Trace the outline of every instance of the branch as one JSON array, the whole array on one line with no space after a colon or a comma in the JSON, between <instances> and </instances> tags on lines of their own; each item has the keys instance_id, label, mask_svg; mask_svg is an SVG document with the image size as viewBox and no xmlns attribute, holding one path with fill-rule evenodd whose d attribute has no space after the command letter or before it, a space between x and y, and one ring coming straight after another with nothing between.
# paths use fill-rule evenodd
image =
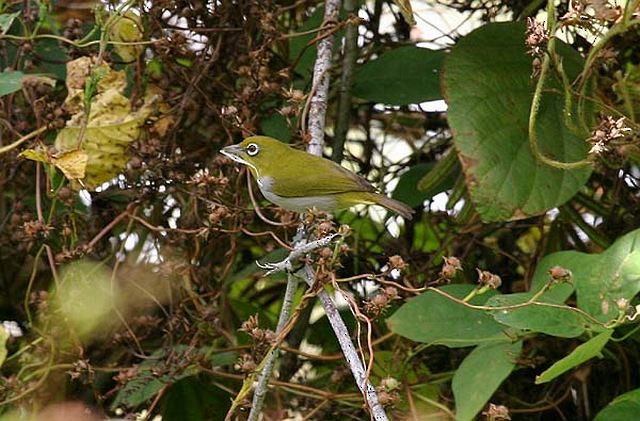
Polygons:
<instances>
[{"instance_id":1,"label":"branch","mask_svg":"<svg viewBox=\"0 0 640 421\"><path fill-rule=\"evenodd\" d=\"M259 268L267 270L265 277L280 272L285 272L290 273L294 272L293 263L303 256L318 248L324 247L341 234L333 234L326 237L307 243L305 239L302 239L296 242L294 248L288 256L282 261L275 263L264 263L256 262L256 264Z\"/></svg>"},{"instance_id":2,"label":"branch","mask_svg":"<svg viewBox=\"0 0 640 421\"><path fill-rule=\"evenodd\" d=\"M360 390L363 394L370 408L374 420L379 421L384 421L388 420L386 413L379 401L376 390L369 380L365 369L360 359L356 349L351 340L349 332L335 304L326 289L322 288L317 294L333 330L339 343L345 358ZM309 286L313 286L315 282L315 275L311 266L307 264L304 269L304 280Z\"/></svg>"},{"instance_id":3,"label":"branch","mask_svg":"<svg viewBox=\"0 0 640 421\"><path fill-rule=\"evenodd\" d=\"M337 21L341 0L325 0L325 13L322 27L330 31L319 34L322 38L318 44L316 61L314 66L312 87L309 110L308 131L310 138L307 152L321 157L324 143L325 119L328 99L329 83L329 70L331 65L332 51L334 38L328 26ZM358 386L370 408L375 421L388 421L387 415L378 399L376 390L368 379L367 373L350 338L349 332L328 292L323 288L317 293ZM263 264L258 266L268 269L267 275L280 271L289 272L287 290L294 289L293 262L314 249L330 243L337 235L332 235L307 243L308 234L302 222L295 237L293 250L284 261L274 264ZM257 420L262 408L264 397L276 354L275 351L269 354L254 394L253 404L249 416L249 420ZM305 264L303 279L312 287L315 283L315 275L310 265ZM278 327L280 327L280 321L288 318L292 302L287 303L285 298L279 319Z\"/></svg>"},{"instance_id":4,"label":"branch","mask_svg":"<svg viewBox=\"0 0 640 421\"><path fill-rule=\"evenodd\" d=\"M262 370L259 375L252 402L251 410L247 421L257 421L259 417L260 411L263 405L267 390L269 381L277 355L277 348L274 348L264 357L266 361ZM289 274L284 298L275 333L279 336L289 319L291 310L293 305L293 301L298 284L297 278L291 274Z\"/></svg>"},{"instance_id":5,"label":"branch","mask_svg":"<svg viewBox=\"0 0 640 421\"><path fill-rule=\"evenodd\" d=\"M322 38L317 47L317 56L313 72L313 83L314 93L310 101L310 105L308 125L308 132L311 138L307 150L311 154L321 156L324 143L325 118L328 100L329 80L329 75L328 71L331 65L332 51L335 36L331 35ZM322 26L326 27L337 21L340 4L340 0L325 0L325 12Z\"/></svg>"}]
</instances>

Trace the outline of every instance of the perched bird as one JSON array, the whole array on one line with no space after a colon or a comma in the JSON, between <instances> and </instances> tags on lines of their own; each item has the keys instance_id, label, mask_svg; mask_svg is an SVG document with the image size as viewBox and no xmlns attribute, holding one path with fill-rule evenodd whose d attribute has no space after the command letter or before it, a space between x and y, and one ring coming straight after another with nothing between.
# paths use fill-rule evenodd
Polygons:
<instances>
[{"instance_id":1,"label":"perched bird","mask_svg":"<svg viewBox=\"0 0 640 421\"><path fill-rule=\"evenodd\" d=\"M264 136L252 136L237 144L222 148L221 153L235 161L248 166L265 198L271 202L286 209L301 212L313 207L327 212L350 207L357 204L373 204L382 206L411 220L413 211L408 205L380 194L368 181L334 162L293 148L273 138Z\"/></svg>"}]
</instances>

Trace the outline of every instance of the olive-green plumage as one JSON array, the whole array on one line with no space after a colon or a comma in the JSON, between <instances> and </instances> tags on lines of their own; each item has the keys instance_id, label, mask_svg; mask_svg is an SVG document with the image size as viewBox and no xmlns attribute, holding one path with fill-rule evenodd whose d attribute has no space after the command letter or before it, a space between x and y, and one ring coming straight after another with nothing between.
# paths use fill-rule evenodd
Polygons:
<instances>
[{"instance_id":1,"label":"olive-green plumage","mask_svg":"<svg viewBox=\"0 0 640 421\"><path fill-rule=\"evenodd\" d=\"M302 212L314 206L320 210L331 211L348 207L358 204L377 204L393 211L408 219L412 217L413 210L405 204L389 198L376 192L375 188L363 178L332 161L295 149L275 139L264 136L254 136L245 139L241 143L223 148L221 152L232 159L249 167L258 184L261 191L268 200L282 207L295 211Z\"/></svg>"}]
</instances>

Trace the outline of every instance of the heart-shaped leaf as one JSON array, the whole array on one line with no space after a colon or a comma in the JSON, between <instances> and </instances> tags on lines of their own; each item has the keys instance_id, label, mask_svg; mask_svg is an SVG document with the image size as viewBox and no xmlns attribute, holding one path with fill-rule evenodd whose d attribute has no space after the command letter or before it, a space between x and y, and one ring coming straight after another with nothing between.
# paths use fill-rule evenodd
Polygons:
<instances>
[{"instance_id":1,"label":"heart-shaped leaf","mask_svg":"<svg viewBox=\"0 0 640 421\"><path fill-rule=\"evenodd\" d=\"M448 118L454 134L454 139L473 201L484 221L500 221L524 218L543 213L567 201L584 185L591 172L591 167L569 170L561 170L540 162L532 153L529 142L528 131L529 115L535 84L531 77L533 59L525 53L525 26L518 23L496 23L483 26L461 39L452 50L445 62L443 74L443 84L449 108ZM546 156L565 162L583 160L587 153L586 134L578 136L566 127L563 115L563 96L553 92L545 92L539 108L537 131L539 147ZM559 42L556 49L561 53L563 66L570 80L575 79L582 69L582 60L578 53ZM545 86L559 90L560 84L550 77Z\"/></svg>"}]
</instances>

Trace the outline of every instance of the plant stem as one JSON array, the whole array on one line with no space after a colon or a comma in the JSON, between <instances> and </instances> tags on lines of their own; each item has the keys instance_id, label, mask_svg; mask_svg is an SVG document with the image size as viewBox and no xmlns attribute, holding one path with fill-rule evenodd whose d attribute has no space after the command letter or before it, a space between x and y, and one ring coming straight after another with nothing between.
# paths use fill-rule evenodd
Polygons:
<instances>
[{"instance_id":1,"label":"plant stem","mask_svg":"<svg viewBox=\"0 0 640 421\"><path fill-rule=\"evenodd\" d=\"M335 135L332 154L332 160L339 163L342 160L344 147L350 123L351 97L351 88L354 70L357 58L358 24L351 24L347 26L345 33L345 41L340 84L339 89L339 99L337 111L335 130ZM348 14L352 14L356 9L356 5L354 0L345 0L344 5L344 9Z\"/></svg>"}]
</instances>

